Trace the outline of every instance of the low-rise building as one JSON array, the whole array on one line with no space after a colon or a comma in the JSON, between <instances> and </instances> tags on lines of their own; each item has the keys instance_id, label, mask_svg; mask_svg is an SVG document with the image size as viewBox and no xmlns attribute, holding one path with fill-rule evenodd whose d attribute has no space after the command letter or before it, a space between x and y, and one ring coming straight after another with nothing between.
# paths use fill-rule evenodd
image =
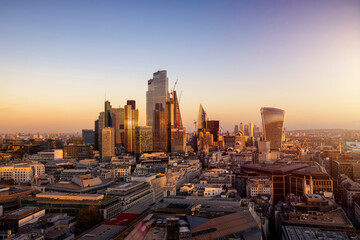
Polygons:
<instances>
[{"instance_id":1,"label":"low-rise building","mask_svg":"<svg viewBox=\"0 0 360 240\"><path fill-rule=\"evenodd\" d=\"M211 197L215 197L220 196L223 191L223 189L221 185L211 184L195 184L193 189L192 191L192 195L196 196Z\"/></svg>"},{"instance_id":2,"label":"low-rise building","mask_svg":"<svg viewBox=\"0 0 360 240\"><path fill-rule=\"evenodd\" d=\"M284 240L305 239L310 239L314 240L319 239L317 240L329 239L346 240L350 240L350 239L345 232L325 231L318 228L310 227L287 226L286 226L282 228L282 239Z\"/></svg>"},{"instance_id":3,"label":"low-rise building","mask_svg":"<svg viewBox=\"0 0 360 240\"><path fill-rule=\"evenodd\" d=\"M116 165L135 165L136 163L136 157L129 155L123 155L121 156L112 157L111 160L111 164Z\"/></svg>"},{"instance_id":4,"label":"low-rise building","mask_svg":"<svg viewBox=\"0 0 360 240\"><path fill-rule=\"evenodd\" d=\"M352 181L351 179L345 176L341 179L340 186L339 185L342 201L342 202L346 207L351 208L353 207L353 198L356 194L360 194L360 183Z\"/></svg>"},{"instance_id":5,"label":"low-rise building","mask_svg":"<svg viewBox=\"0 0 360 240\"><path fill-rule=\"evenodd\" d=\"M254 212L248 208L244 207L240 207L239 201L235 201L226 199L211 199L203 197L184 197L174 196L169 198L165 198L164 202L157 204L153 211L142 220L127 236L124 236L126 240L137 239L215 239L253 239L259 240L263 239L262 227L260 220Z\"/></svg>"},{"instance_id":6,"label":"low-rise building","mask_svg":"<svg viewBox=\"0 0 360 240\"><path fill-rule=\"evenodd\" d=\"M148 182L150 185L153 197L153 202L157 202L163 199L164 197L163 189L166 181L166 178L164 174L150 174L145 176L143 175L134 175L134 173L131 177L131 181L136 182Z\"/></svg>"},{"instance_id":7,"label":"low-rise building","mask_svg":"<svg viewBox=\"0 0 360 240\"><path fill-rule=\"evenodd\" d=\"M36 195L35 197L30 197L21 199L21 206L38 206L46 209L47 213L66 213L71 216L76 216L78 212L82 209L92 206L94 206L98 208L104 219L108 219L114 216L120 212L122 208L122 204L118 198L110 196L105 196L102 194L88 194L53 192L44 192Z\"/></svg>"},{"instance_id":8,"label":"low-rise building","mask_svg":"<svg viewBox=\"0 0 360 240\"><path fill-rule=\"evenodd\" d=\"M92 149L90 145L65 145L63 151L63 158L66 159L76 159L80 160L83 159L88 159L93 157L92 154Z\"/></svg>"},{"instance_id":9,"label":"low-rise building","mask_svg":"<svg viewBox=\"0 0 360 240\"><path fill-rule=\"evenodd\" d=\"M60 174L60 180L63 181L69 181L75 176L81 175L85 175L90 173L90 171L89 169L85 169L79 168L81 169L63 169Z\"/></svg>"},{"instance_id":10,"label":"low-rise building","mask_svg":"<svg viewBox=\"0 0 360 240\"><path fill-rule=\"evenodd\" d=\"M293 172L290 177L290 188L292 193L298 196L301 196L305 194L313 194L326 192L333 193L333 181L330 175L319 166L315 165L307 168L301 169Z\"/></svg>"},{"instance_id":11,"label":"low-rise building","mask_svg":"<svg viewBox=\"0 0 360 240\"><path fill-rule=\"evenodd\" d=\"M360 226L360 194L355 194L357 195L353 196L353 206L354 218L358 227Z\"/></svg>"},{"instance_id":12,"label":"low-rise building","mask_svg":"<svg viewBox=\"0 0 360 240\"><path fill-rule=\"evenodd\" d=\"M185 183L187 184L184 184L180 187L179 192L182 193L191 194L194 188L194 184L190 183Z\"/></svg>"},{"instance_id":13,"label":"low-rise building","mask_svg":"<svg viewBox=\"0 0 360 240\"><path fill-rule=\"evenodd\" d=\"M150 184L147 182L127 182L129 183L124 183L110 187L105 190L103 190L97 192L106 196L112 196L116 197L121 201L122 205L122 210L125 210L137 204L144 205L149 205L155 202L153 200L153 195Z\"/></svg>"},{"instance_id":14,"label":"low-rise building","mask_svg":"<svg viewBox=\"0 0 360 240\"><path fill-rule=\"evenodd\" d=\"M45 162L52 161L55 159L62 159L63 157L63 150L61 149L55 149L52 151L42 151L32 155L27 156L27 159L31 161Z\"/></svg>"},{"instance_id":15,"label":"low-rise building","mask_svg":"<svg viewBox=\"0 0 360 240\"><path fill-rule=\"evenodd\" d=\"M41 217L45 215L45 209L40 208L36 206L26 206L28 207L23 207L21 208L8 213L0 218L0 231L5 232L9 231L10 230L13 234L14 233L18 232L19 228L27 224L36 222Z\"/></svg>"},{"instance_id":16,"label":"low-rise building","mask_svg":"<svg viewBox=\"0 0 360 240\"><path fill-rule=\"evenodd\" d=\"M103 180L98 177L94 177L90 174L86 174L84 175L77 175L73 177L71 181L61 181L53 184L47 185L45 186L46 190L50 190L54 191L72 193L95 193L98 189L103 189L110 186L114 183L112 179L103 179Z\"/></svg>"},{"instance_id":17,"label":"low-rise building","mask_svg":"<svg viewBox=\"0 0 360 240\"><path fill-rule=\"evenodd\" d=\"M317 194L306 194L301 200L297 197L293 198L291 205L287 206L289 204L278 203L282 210L275 205L275 219L278 219L276 226L280 227L289 226L308 227L321 229L323 231L339 231L344 232L349 235L353 235L356 234L356 230L342 208L335 204L333 200ZM281 228L277 230L281 231Z\"/></svg>"},{"instance_id":18,"label":"low-rise building","mask_svg":"<svg viewBox=\"0 0 360 240\"><path fill-rule=\"evenodd\" d=\"M130 179L131 173L131 166L129 165L115 165L111 170L111 171L112 178L119 178Z\"/></svg>"},{"instance_id":19,"label":"low-rise building","mask_svg":"<svg viewBox=\"0 0 360 240\"><path fill-rule=\"evenodd\" d=\"M235 187L235 174L229 173L230 172L225 173L213 172L210 170L203 172L200 177L200 183L205 184L216 184L225 185L229 187Z\"/></svg>"},{"instance_id":20,"label":"low-rise building","mask_svg":"<svg viewBox=\"0 0 360 240\"><path fill-rule=\"evenodd\" d=\"M246 189L247 197L255 197L259 195L265 194L266 195L272 195L272 181L268 178L252 178L246 181Z\"/></svg>"},{"instance_id":21,"label":"low-rise building","mask_svg":"<svg viewBox=\"0 0 360 240\"><path fill-rule=\"evenodd\" d=\"M11 211L9 210L14 210L20 207L19 204L20 200L18 200L22 197L29 196L36 191L35 190L35 189L30 187L20 186L1 186L0 189L0 204L2 207L4 212Z\"/></svg>"},{"instance_id":22,"label":"low-rise building","mask_svg":"<svg viewBox=\"0 0 360 240\"><path fill-rule=\"evenodd\" d=\"M21 227L15 235L11 234L11 239L18 240L22 239L31 240L37 240L41 239L52 240L60 240L58 239L70 240L75 239L74 230L75 221L75 217L66 215L65 213L47 213L46 215L39 218L36 222L27 224Z\"/></svg>"},{"instance_id":23,"label":"low-rise building","mask_svg":"<svg viewBox=\"0 0 360 240\"><path fill-rule=\"evenodd\" d=\"M39 163L21 163L19 164L12 164L0 167L0 179L7 180L13 179L15 182L20 183L24 183L31 182L34 178L35 177L41 176L45 174L45 167L43 164Z\"/></svg>"}]
</instances>

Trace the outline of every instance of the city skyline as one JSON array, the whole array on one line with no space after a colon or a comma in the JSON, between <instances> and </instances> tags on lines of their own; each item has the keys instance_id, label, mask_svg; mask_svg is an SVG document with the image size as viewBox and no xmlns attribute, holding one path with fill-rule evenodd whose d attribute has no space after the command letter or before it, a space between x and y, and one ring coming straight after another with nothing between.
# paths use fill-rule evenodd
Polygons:
<instances>
[{"instance_id":1,"label":"city skyline","mask_svg":"<svg viewBox=\"0 0 360 240\"><path fill-rule=\"evenodd\" d=\"M357 93L360 89L360 3L356 1L328 1L288 3L284 1L273 4L263 2L260 7L256 3L226 1L225 3L209 2L186 3L182 4L162 2L135 4L109 2L102 4L80 1L76 3L65 1L51 4L39 1L20 3L0 2L0 29L4 37L0 39L0 133L21 132L79 132L85 128L93 128L93 121L103 109L104 94L114 107L124 106L128 99L136 100L139 111L141 127L145 125L147 81L152 78L152 73L161 70L167 70L170 90L178 78L177 92L182 94L180 105L184 125L189 133L194 130L193 121L197 119L198 108L201 103L210 119L218 119L222 127L231 132L235 124L252 122L260 127L261 119L259 109L263 107L274 107L286 110L284 126L289 130L329 128L360 129L360 115L356 110L360 103ZM154 14L155 9L162 14Z\"/></svg>"}]
</instances>

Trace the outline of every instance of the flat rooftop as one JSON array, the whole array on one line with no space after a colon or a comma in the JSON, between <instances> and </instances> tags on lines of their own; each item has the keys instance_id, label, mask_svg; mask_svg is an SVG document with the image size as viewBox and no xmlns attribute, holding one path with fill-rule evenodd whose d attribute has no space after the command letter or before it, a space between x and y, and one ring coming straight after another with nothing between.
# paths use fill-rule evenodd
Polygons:
<instances>
[{"instance_id":1,"label":"flat rooftop","mask_svg":"<svg viewBox=\"0 0 360 240\"><path fill-rule=\"evenodd\" d=\"M241 165L241 169L257 171L269 174L284 174L288 173L301 169L309 167L309 165L307 164L280 164L276 163L274 164L247 164Z\"/></svg>"},{"instance_id":2,"label":"flat rooftop","mask_svg":"<svg viewBox=\"0 0 360 240\"><path fill-rule=\"evenodd\" d=\"M283 232L284 240L301 240L306 239L306 240L327 239L348 240L350 240L349 239L346 233L342 232L323 231L318 228L303 227L291 226L284 226L283 228Z\"/></svg>"},{"instance_id":3,"label":"flat rooftop","mask_svg":"<svg viewBox=\"0 0 360 240\"><path fill-rule=\"evenodd\" d=\"M14 219L18 219L26 217L42 210L42 209L38 207L26 206L8 213L2 217L0 217L0 219L7 219L9 218Z\"/></svg>"},{"instance_id":4,"label":"flat rooftop","mask_svg":"<svg viewBox=\"0 0 360 240\"><path fill-rule=\"evenodd\" d=\"M91 198L95 197L96 198L100 196L105 196L101 194L75 194L71 193L55 192L44 192L42 193L36 194L37 197L41 197L54 196L75 196Z\"/></svg>"},{"instance_id":5,"label":"flat rooftop","mask_svg":"<svg viewBox=\"0 0 360 240\"><path fill-rule=\"evenodd\" d=\"M349 219L347 217L345 213L342 209L337 209L325 213L315 214L303 214L289 213L289 218L286 218L282 217L283 221L288 223L305 224L303 225L310 224L315 224L320 227L321 226L340 226L349 228L353 228L353 226ZM296 215L304 216L299 219Z\"/></svg>"}]
</instances>

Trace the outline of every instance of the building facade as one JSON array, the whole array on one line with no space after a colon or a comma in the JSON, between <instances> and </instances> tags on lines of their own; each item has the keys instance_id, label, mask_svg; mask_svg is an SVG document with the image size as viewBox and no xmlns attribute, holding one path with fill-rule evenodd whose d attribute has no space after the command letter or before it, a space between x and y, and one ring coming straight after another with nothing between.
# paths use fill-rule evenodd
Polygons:
<instances>
[{"instance_id":1,"label":"building facade","mask_svg":"<svg viewBox=\"0 0 360 240\"><path fill-rule=\"evenodd\" d=\"M115 156L115 145L114 128L108 127L106 127L102 129L102 142L101 155L102 159L110 158L114 156Z\"/></svg>"},{"instance_id":2,"label":"building facade","mask_svg":"<svg viewBox=\"0 0 360 240\"><path fill-rule=\"evenodd\" d=\"M153 74L153 78L149 80L148 81L148 90L146 93L146 125L154 128L154 116L155 106L157 103L161 103L164 108L168 99L168 84L167 71L163 70L164 71L158 71Z\"/></svg>"},{"instance_id":3,"label":"building facade","mask_svg":"<svg viewBox=\"0 0 360 240\"><path fill-rule=\"evenodd\" d=\"M128 152L134 152L135 150L135 129L139 124L139 110L135 108L135 101L131 100L132 101L128 101L127 105L125 105L124 110L125 115L124 124L124 143L125 151Z\"/></svg>"},{"instance_id":4,"label":"building facade","mask_svg":"<svg viewBox=\"0 0 360 240\"><path fill-rule=\"evenodd\" d=\"M272 150L277 150L281 149L282 146L282 142L283 128L285 111L280 109L274 108L269 108L265 107L267 108L261 108L262 123L264 132L265 139L266 141L270 141L270 146Z\"/></svg>"},{"instance_id":5,"label":"building facade","mask_svg":"<svg viewBox=\"0 0 360 240\"><path fill-rule=\"evenodd\" d=\"M135 152L138 154L146 152L152 152L153 150L153 138L152 127L148 126L139 126L135 127Z\"/></svg>"}]
</instances>

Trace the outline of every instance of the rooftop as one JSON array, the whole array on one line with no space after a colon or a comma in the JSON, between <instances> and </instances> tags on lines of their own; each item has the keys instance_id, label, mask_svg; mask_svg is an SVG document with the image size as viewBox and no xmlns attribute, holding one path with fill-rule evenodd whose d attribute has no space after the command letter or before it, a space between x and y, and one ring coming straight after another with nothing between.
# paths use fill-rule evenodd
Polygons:
<instances>
[{"instance_id":1,"label":"rooftop","mask_svg":"<svg viewBox=\"0 0 360 240\"><path fill-rule=\"evenodd\" d=\"M349 239L346 233L342 232L323 231L318 228L303 227L289 226L284 226L283 228L283 232L284 240L300 240L305 239L309 240L324 239L349 240Z\"/></svg>"},{"instance_id":2,"label":"rooftop","mask_svg":"<svg viewBox=\"0 0 360 240\"><path fill-rule=\"evenodd\" d=\"M23 207L21 208L8 213L2 217L0 217L0 219L10 219L8 218L15 219L20 219L31 215L37 212L42 211L42 209L38 207L34 207L26 206L28 207Z\"/></svg>"},{"instance_id":3,"label":"rooftop","mask_svg":"<svg viewBox=\"0 0 360 240\"><path fill-rule=\"evenodd\" d=\"M260 171L269 174L284 174L292 172L301 169L306 168L310 165L306 164L281 164L275 163L277 164L270 164L272 165L266 164L246 164L241 166L241 169L249 170Z\"/></svg>"}]
</instances>

